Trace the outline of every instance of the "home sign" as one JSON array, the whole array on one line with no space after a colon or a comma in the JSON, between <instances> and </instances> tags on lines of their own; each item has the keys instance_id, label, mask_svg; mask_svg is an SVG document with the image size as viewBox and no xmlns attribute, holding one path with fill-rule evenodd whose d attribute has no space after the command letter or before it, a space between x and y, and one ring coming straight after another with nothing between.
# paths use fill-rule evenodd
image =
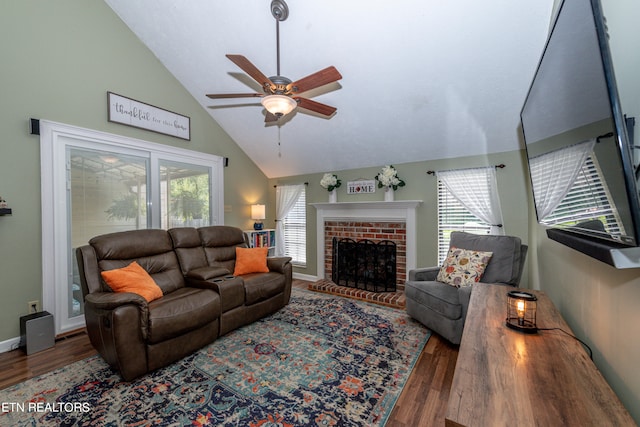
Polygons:
<instances>
[{"instance_id":1,"label":"home sign","mask_svg":"<svg viewBox=\"0 0 640 427\"><path fill-rule=\"evenodd\" d=\"M347 194L356 194L375 193L376 189L376 184L375 180L359 180L357 181L351 181L347 182Z\"/></svg>"}]
</instances>

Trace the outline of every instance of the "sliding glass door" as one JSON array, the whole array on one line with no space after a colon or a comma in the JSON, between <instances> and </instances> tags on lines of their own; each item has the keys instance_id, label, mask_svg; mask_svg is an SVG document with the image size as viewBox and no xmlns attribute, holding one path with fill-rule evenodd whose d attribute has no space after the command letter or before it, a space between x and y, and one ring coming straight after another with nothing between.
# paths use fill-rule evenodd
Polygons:
<instances>
[{"instance_id":1,"label":"sliding glass door","mask_svg":"<svg viewBox=\"0 0 640 427\"><path fill-rule=\"evenodd\" d=\"M160 160L159 165L160 169L161 201L161 214L162 228L185 227L183 226L197 227L210 225L210 196L211 192L210 183L211 179L210 168L196 165L164 160Z\"/></svg>"},{"instance_id":2,"label":"sliding glass door","mask_svg":"<svg viewBox=\"0 0 640 427\"><path fill-rule=\"evenodd\" d=\"M223 223L222 161L220 157L63 125L45 122L41 126L43 237L43 308L54 314L57 335L84 326L82 296L75 253L75 248L87 244L93 236L114 232L147 228L196 227Z\"/></svg>"},{"instance_id":3,"label":"sliding glass door","mask_svg":"<svg viewBox=\"0 0 640 427\"><path fill-rule=\"evenodd\" d=\"M145 228L151 223L147 208L149 197L147 193L149 174L149 159L141 156L126 155L118 153L78 148L67 146L68 184L69 193L67 199L68 207L70 239L69 256L69 277L67 297L67 317L72 318L83 314L82 297L75 254L75 248L86 244L93 236L120 231Z\"/></svg>"}]
</instances>

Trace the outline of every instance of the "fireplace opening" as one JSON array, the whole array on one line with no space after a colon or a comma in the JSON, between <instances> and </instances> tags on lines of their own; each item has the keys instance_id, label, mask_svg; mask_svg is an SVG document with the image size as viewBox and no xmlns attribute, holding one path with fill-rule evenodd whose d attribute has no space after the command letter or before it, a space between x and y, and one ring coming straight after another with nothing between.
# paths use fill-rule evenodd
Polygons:
<instances>
[{"instance_id":1,"label":"fireplace opening","mask_svg":"<svg viewBox=\"0 0 640 427\"><path fill-rule=\"evenodd\" d=\"M389 240L383 240L377 243L367 239L356 241L352 239L334 237L332 241L333 260L332 269L332 281L337 285L360 289L373 292L396 292L396 244Z\"/></svg>"}]
</instances>

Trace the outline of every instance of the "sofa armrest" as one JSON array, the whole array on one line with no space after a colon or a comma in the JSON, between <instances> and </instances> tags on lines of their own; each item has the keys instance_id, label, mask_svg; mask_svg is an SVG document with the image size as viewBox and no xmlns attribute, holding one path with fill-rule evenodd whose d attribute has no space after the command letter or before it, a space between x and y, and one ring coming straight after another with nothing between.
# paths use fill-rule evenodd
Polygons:
<instances>
[{"instance_id":1,"label":"sofa armrest","mask_svg":"<svg viewBox=\"0 0 640 427\"><path fill-rule=\"evenodd\" d=\"M284 274L286 266L291 262L292 258L290 257L268 257L267 260L267 266L271 272L276 272Z\"/></svg>"},{"instance_id":2,"label":"sofa armrest","mask_svg":"<svg viewBox=\"0 0 640 427\"><path fill-rule=\"evenodd\" d=\"M462 312L461 317L463 320L463 326L464 324L464 320L466 320L466 316L468 311L469 304L473 286L468 286L466 287L462 287L458 288L458 294ZM478 284L473 285L476 286L483 286Z\"/></svg>"},{"instance_id":3,"label":"sofa armrest","mask_svg":"<svg viewBox=\"0 0 640 427\"><path fill-rule=\"evenodd\" d=\"M214 278L207 280L202 279L193 277L185 277L185 285L188 287L198 288L205 289L210 289L215 291L220 294L219 285L220 283L224 283L224 280Z\"/></svg>"},{"instance_id":4,"label":"sofa armrest","mask_svg":"<svg viewBox=\"0 0 640 427\"><path fill-rule=\"evenodd\" d=\"M187 272L185 277L188 279L194 279L198 281L206 281L214 278L231 274L231 273L227 268L219 267L212 267L208 266L195 269Z\"/></svg>"},{"instance_id":5,"label":"sofa armrest","mask_svg":"<svg viewBox=\"0 0 640 427\"><path fill-rule=\"evenodd\" d=\"M415 269L409 271L409 281L436 281L437 275L441 267L437 266L435 267L431 267Z\"/></svg>"},{"instance_id":6,"label":"sofa armrest","mask_svg":"<svg viewBox=\"0 0 640 427\"><path fill-rule=\"evenodd\" d=\"M148 371L146 348L145 342L148 335L148 305L145 299L139 295L131 293L95 292L85 296L85 316L87 331L91 343L109 365L120 371L122 378L128 381Z\"/></svg>"},{"instance_id":7,"label":"sofa armrest","mask_svg":"<svg viewBox=\"0 0 640 427\"><path fill-rule=\"evenodd\" d=\"M148 303L143 297L135 293L123 292L119 293L111 292L94 292L86 296L84 304L88 315L90 313L98 315L113 312L121 307L130 306L135 306L139 312L140 316L140 324L132 327L141 328L143 338L146 339L148 330L148 316L149 312Z\"/></svg>"},{"instance_id":8,"label":"sofa armrest","mask_svg":"<svg viewBox=\"0 0 640 427\"><path fill-rule=\"evenodd\" d=\"M112 292L98 292L89 294L85 298L85 304L90 305L94 308L100 310L112 310L120 306L128 304L133 304L138 306L145 311L148 310L147 301L141 296L135 293L123 292L118 293Z\"/></svg>"}]
</instances>

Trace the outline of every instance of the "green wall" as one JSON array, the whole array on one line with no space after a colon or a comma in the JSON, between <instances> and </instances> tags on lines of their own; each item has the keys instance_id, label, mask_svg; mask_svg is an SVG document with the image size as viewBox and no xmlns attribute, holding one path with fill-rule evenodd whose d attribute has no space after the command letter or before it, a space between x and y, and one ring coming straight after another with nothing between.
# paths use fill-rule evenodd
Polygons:
<instances>
[{"instance_id":1,"label":"green wall","mask_svg":"<svg viewBox=\"0 0 640 427\"><path fill-rule=\"evenodd\" d=\"M526 243L528 239L527 192L524 169L525 165L524 151L515 151L484 156L462 157L458 158L400 164L394 164L400 177L406 182L406 186L398 189L395 193L395 200L423 200L417 211L417 267L437 266L437 198L437 179L426 171L478 167L501 164L505 164L506 168L497 170L497 179L503 213L506 234L518 236ZM323 173L274 179L270 180L270 194L267 208L268 216L266 226L273 227L275 215L275 184L291 184L307 182L307 203L328 202L328 192L319 185ZM337 174L343 184L338 190L338 202L367 201L383 201L383 192L379 190L372 194L347 195L346 182L362 179L373 179L383 165L377 167L339 171L329 171ZM307 210L307 268L295 268L296 273L317 277L316 230L316 210L310 205ZM521 284L526 287L528 282L526 271ZM519 206L523 209L513 209L512 206Z\"/></svg>"},{"instance_id":2,"label":"green wall","mask_svg":"<svg viewBox=\"0 0 640 427\"><path fill-rule=\"evenodd\" d=\"M586 342L592 349L595 364L636 421L640 423L640 371L637 366L640 348L640 269L619 270L548 239L544 228L535 222L535 213L531 213L532 223L531 243L534 249L530 259L531 270L537 274L531 281L532 287L543 290L547 293L577 337Z\"/></svg>"},{"instance_id":3,"label":"green wall","mask_svg":"<svg viewBox=\"0 0 640 427\"><path fill-rule=\"evenodd\" d=\"M638 365L640 350L640 269L619 270L548 239L546 235L546 229L537 223L532 200L530 200L529 219L531 252L529 257L530 265L530 287L546 291L576 335L592 348L594 362L636 422L640 425L640 372ZM633 0L602 0L603 11L606 17L612 54L623 110L633 117L638 111L638 56L631 47L637 47L640 34L637 30L637 19L640 15L640 3ZM639 132L636 124L636 139ZM556 7L561 0L555 0Z\"/></svg>"},{"instance_id":4,"label":"green wall","mask_svg":"<svg viewBox=\"0 0 640 427\"><path fill-rule=\"evenodd\" d=\"M0 16L0 45L2 94L0 104L0 193L9 203L15 214L0 218L0 342L19 336L19 317L27 312L26 301L42 299L39 140L28 133L27 119L35 117L229 157L230 165L225 171L225 223L250 229L249 206L257 202L267 203L266 227L274 227L275 184L308 182L308 203L327 201L327 192L318 184L322 174L310 174L269 181L237 146L103 2L80 0L3 1ZM549 240L536 222L521 151L491 155L395 165L408 185L396 192L396 200L424 200L418 212L418 266L427 266L436 264L436 180L425 171L492 165L504 162L508 167L497 172L506 233L519 236L530 245L528 274L523 279L523 285L545 290L552 298L573 330L593 347L595 363L636 420L640 422L640 372L636 366L640 352L640 270L617 270ZM106 91L111 91L192 117L192 138L191 142L107 122ZM315 227L310 226L308 236L308 268L295 270L301 274L316 275ZM379 171L379 167L336 172L343 181L371 178ZM348 196L344 186L339 189L338 201L382 200L382 194ZM315 210L310 206L308 213L309 224L315 224Z\"/></svg>"},{"instance_id":5,"label":"green wall","mask_svg":"<svg viewBox=\"0 0 640 427\"><path fill-rule=\"evenodd\" d=\"M64 0L50 1L2 1L0 16L1 99L0 104L0 195L6 199L14 214L0 218L0 342L19 336L19 317L27 313L27 301L42 300L40 174L39 138L28 133L28 118L39 118L228 157L231 163L225 170L225 224L250 228L249 205L258 201L265 202L268 190L266 177L154 56L102 1ZM106 92L113 92L191 117L191 142L108 122Z\"/></svg>"}]
</instances>

